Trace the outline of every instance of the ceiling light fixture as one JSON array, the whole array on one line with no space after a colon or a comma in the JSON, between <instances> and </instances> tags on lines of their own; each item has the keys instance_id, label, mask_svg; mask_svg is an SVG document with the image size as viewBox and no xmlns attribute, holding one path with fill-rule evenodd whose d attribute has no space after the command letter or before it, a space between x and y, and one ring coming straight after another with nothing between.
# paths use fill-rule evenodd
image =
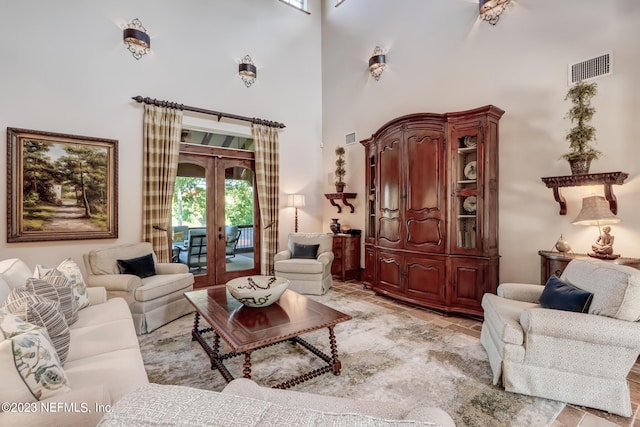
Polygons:
<instances>
[{"instance_id":1,"label":"ceiling light fixture","mask_svg":"<svg viewBox=\"0 0 640 427\"><path fill-rule=\"evenodd\" d=\"M144 55L150 52L150 38L142 24L138 18L134 18L123 30L123 40L129 51L131 52L135 59L139 60Z\"/></svg>"},{"instance_id":2,"label":"ceiling light fixture","mask_svg":"<svg viewBox=\"0 0 640 427\"><path fill-rule=\"evenodd\" d=\"M248 88L254 83L257 77L257 69L251 59L250 55L246 55L241 61L239 65L239 75L242 80L247 88Z\"/></svg>"},{"instance_id":3,"label":"ceiling light fixture","mask_svg":"<svg viewBox=\"0 0 640 427\"><path fill-rule=\"evenodd\" d=\"M480 16L483 20L488 22L492 25L496 24L507 6L511 3L511 0L480 0L479 5L479 10Z\"/></svg>"},{"instance_id":4,"label":"ceiling light fixture","mask_svg":"<svg viewBox=\"0 0 640 427\"><path fill-rule=\"evenodd\" d=\"M375 78L376 81L378 81L383 71L386 66L386 56L382 48L377 45L374 50L372 55L369 60L369 69L371 76Z\"/></svg>"}]
</instances>

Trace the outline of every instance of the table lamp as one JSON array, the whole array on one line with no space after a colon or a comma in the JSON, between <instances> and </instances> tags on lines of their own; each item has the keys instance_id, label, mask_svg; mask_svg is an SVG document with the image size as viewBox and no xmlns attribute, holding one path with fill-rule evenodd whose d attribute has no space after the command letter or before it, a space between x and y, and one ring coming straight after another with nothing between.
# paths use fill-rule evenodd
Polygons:
<instances>
[{"instance_id":1,"label":"table lamp","mask_svg":"<svg viewBox=\"0 0 640 427\"><path fill-rule=\"evenodd\" d=\"M305 207L305 196L302 194L290 194L287 198L287 207L295 207L295 226L294 231L298 233L298 207Z\"/></svg>"},{"instance_id":2,"label":"table lamp","mask_svg":"<svg viewBox=\"0 0 640 427\"><path fill-rule=\"evenodd\" d=\"M609 204L605 198L600 196L593 196L583 198L581 211L571 223L581 225L597 225L599 230L599 235L597 241L592 247L593 253L588 253L589 256L602 259L615 259L621 256L613 253L613 248L614 236L610 234L611 229L608 225L622 222L611 212ZM599 227L606 225L602 229Z\"/></svg>"}]
</instances>

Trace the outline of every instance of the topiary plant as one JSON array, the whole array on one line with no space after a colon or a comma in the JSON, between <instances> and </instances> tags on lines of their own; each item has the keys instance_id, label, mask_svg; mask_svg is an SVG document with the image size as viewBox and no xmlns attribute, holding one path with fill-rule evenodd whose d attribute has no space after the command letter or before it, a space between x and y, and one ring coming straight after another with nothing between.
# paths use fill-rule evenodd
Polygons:
<instances>
[{"instance_id":1,"label":"topiary plant","mask_svg":"<svg viewBox=\"0 0 640 427\"><path fill-rule=\"evenodd\" d=\"M335 174L335 181L334 183L338 192L340 192L344 189L345 183L343 179L346 174L345 165L344 154L345 156L345 150L343 146L339 146L335 149L335 153L337 157L335 164L336 165Z\"/></svg>"},{"instance_id":2,"label":"topiary plant","mask_svg":"<svg viewBox=\"0 0 640 427\"><path fill-rule=\"evenodd\" d=\"M589 123L596 111L591 105L591 100L597 93L597 83L585 83L581 81L570 88L564 100L570 100L573 104L566 116L575 125L569 131L566 136L566 140L570 142L570 150L561 157L568 160L575 159L588 160L597 159L601 153L593 148L589 143L596 140L595 136L596 130Z\"/></svg>"}]
</instances>

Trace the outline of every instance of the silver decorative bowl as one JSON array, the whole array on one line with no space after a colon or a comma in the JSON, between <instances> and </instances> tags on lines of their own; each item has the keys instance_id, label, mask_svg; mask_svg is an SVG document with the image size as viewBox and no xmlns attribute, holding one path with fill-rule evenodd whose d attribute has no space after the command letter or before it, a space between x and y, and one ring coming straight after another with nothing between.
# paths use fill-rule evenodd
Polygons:
<instances>
[{"instance_id":1,"label":"silver decorative bowl","mask_svg":"<svg viewBox=\"0 0 640 427\"><path fill-rule=\"evenodd\" d=\"M288 279L272 276L257 276L249 276L233 279L226 283L226 288L233 297L247 307L263 307L268 306L276 302L288 287L290 283Z\"/></svg>"}]
</instances>

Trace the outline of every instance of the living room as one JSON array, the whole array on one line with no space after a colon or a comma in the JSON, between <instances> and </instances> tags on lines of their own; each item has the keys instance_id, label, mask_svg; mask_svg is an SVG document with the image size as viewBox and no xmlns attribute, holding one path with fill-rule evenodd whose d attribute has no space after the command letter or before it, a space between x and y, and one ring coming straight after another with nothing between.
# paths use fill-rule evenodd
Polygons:
<instances>
[{"instance_id":1,"label":"living room","mask_svg":"<svg viewBox=\"0 0 640 427\"><path fill-rule=\"evenodd\" d=\"M140 95L286 124L280 132L280 199L279 246L283 248L294 227L294 210L283 205L287 194L305 194L306 206L299 210L300 232L327 232L336 212L323 195L333 191L334 150L354 131L357 141L366 139L391 119L410 113L460 111L491 104L506 111L500 121L499 166L499 210L500 282L539 283L540 272L539 250L550 250L561 234L577 253L586 253L597 238L597 228L572 225L586 195L604 195L601 186L563 188L567 203L567 215L558 215L559 205L540 177L570 175L569 166L560 156L567 151L567 65L612 51L614 72L596 80L598 87L593 120L602 157L592 163L592 172L624 171L630 175L625 184L614 187L621 223L614 225L615 251L625 257L639 257L640 217L633 213L639 205L634 123L640 108L638 91L632 82L640 70L637 46L640 6L633 0L594 1L513 0L495 25L479 20L476 0L406 0L401 2L362 0L330 1L308 0L308 15L275 0L242 0L209 2L133 1L92 2L68 0L64 7L40 0L4 4L0 43L4 61L0 109L1 126L119 140L118 239L7 243L6 234L0 240L1 259L18 257L30 265L57 265L65 257L79 260L91 249L140 241L142 233L142 106L130 98ZM345 209L337 217L354 229L365 229L365 153L358 142L346 146L347 189L357 193L354 214ZM150 53L136 60L122 43L122 26L138 17L151 37ZM185 125L249 134L248 124L185 113ZM385 50L387 66L378 81L370 75L367 62L377 45ZM238 63L249 54L258 69L257 81L248 88L238 76ZM0 199L1 218L6 221L7 197ZM0 175L7 176L7 161L0 162Z\"/></svg>"}]
</instances>

